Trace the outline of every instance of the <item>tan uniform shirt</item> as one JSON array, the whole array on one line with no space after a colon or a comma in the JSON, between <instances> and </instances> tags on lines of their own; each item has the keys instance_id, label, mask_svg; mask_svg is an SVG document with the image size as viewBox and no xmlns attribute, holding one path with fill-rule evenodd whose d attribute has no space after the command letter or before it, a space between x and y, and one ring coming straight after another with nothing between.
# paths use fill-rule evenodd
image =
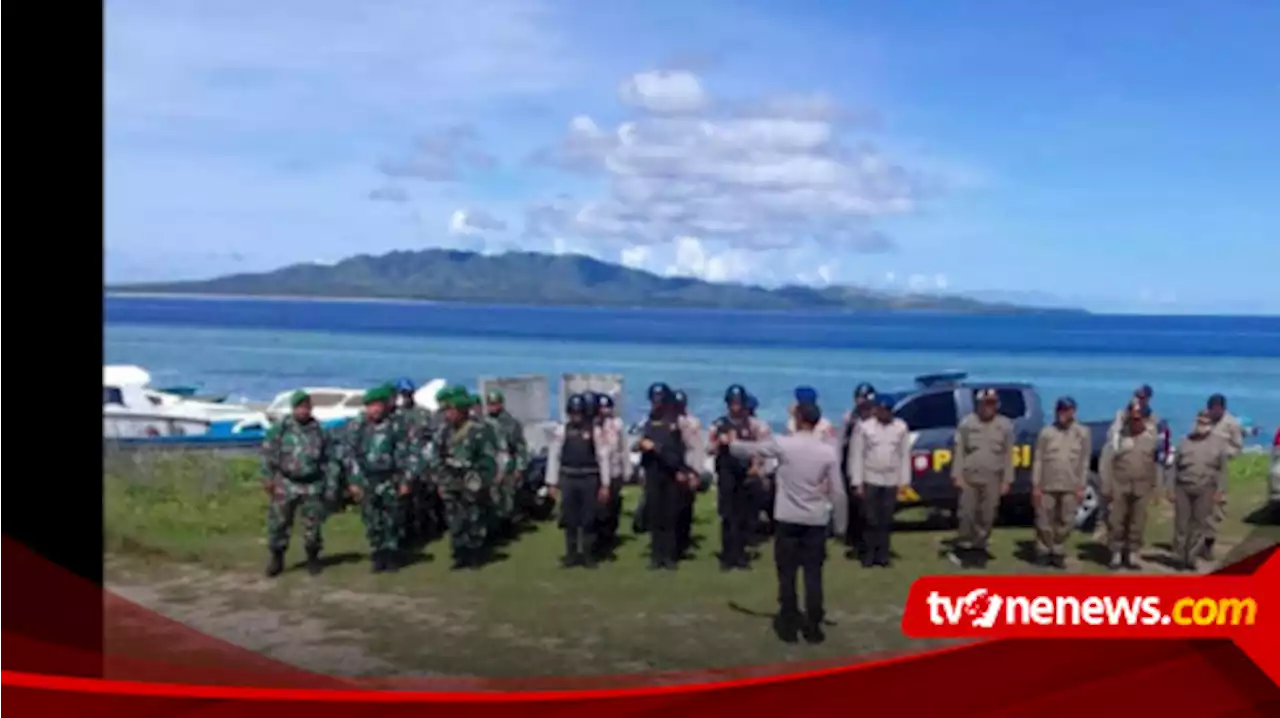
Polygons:
<instances>
[{"instance_id":1,"label":"tan uniform shirt","mask_svg":"<svg viewBox=\"0 0 1280 718\"><path fill-rule=\"evenodd\" d=\"M1218 493L1225 493L1227 472L1230 455L1230 448L1222 438L1216 434L1212 433L1202 439L1183 438L1178 445L1175 484L1200 489L1208 489Z\"/></svg>"},{"instance_id":2,"label":"tan uniform shirt","mask_svg":"<svg viewBox=\"0 0 1280 718\"><path fill-rule=\"evenodd\" d=\"M689 415L680 416L679 424L686 449L685 460L686 465L700 476L704 472L706 461L706 453L701 432L701 424L699 418Z\"/></svg>"},{"instance_id":3,"label":"tan uniform shirt","mask_svg":"<svg viewBox=\"0 0 1280 718\"><path fill-rule=\"evenodd\" d=\"M1115 445L1115 442L1121 431L1127 427L1128 419L1128 407L1120 409L1116 413L1114 419L1108 430L1108 441ZM1146 419L1147 430L1153 434L1157 434L1160 417L1153 411Z\"/></svg>"},{"instance_id":4,"label":"tan uniform shirt","mask_svg":"<svg viewBox=\"0 0 1280 718\"><path fill-rule=\"evenodd\" d=\"M627 437L624 422L620 417L612 416L601 420L600 427L603 431L608 448L610 461L610 470L608 476L612 479L625 478L628 472L630 456L626 444Z\"/></svg>"},{"instance_id":5,"label":"tan uniform shirt","mask_svg":"<svg viewBox=\"0 0 1280 718\"><path fill-rule=\"evenodd\" d=\"M1000 414L985 423L974 413L962 420L957 428L952 473L953 478L969 482L999 481L1003 487L1011 485L1014 479L1013 452L1016 441L1013 422Z\"/></svg>"},{"instance_id":6,"label":"tan uniform shirt","mask_svg":"<svg viewBox=\"0 0 1280 718\"><path fill-rule=\"evenodd\" d=\"M1213 433L1224 441L1225 447L1230 457L1235 457L1243 451L1244 438L1242 425L1236 417L1229 413L1225 413L1221 419L1213 427Z\"/></svg>"},{"instance_id":7,"label":"tan uniform shirt","mask_svg":"<svg viewBox=\"0 0 1280 718\"><path fill-rule=\"evenodd\" d=\"M1137 435L1130 435L1126 429L1117 434L1115 441L1107 446L1100 461L1103 485L1111 490L1127 490L1132 489L1140 493L1155 486L1159 475L1155 454L1160 440L1154 432L1146 431Z\"/></svg>"},{"instance_id":8,"label":"tan uniform shirt","mask_svg":"<svg viewBox=\"0 0 1280 718\"><path fill-rule=\"evenodd\" d=\"M546 485L554 487L558 485L560 469L561 452L563 448L567 426L561 423L555 427L549 449L545 480ZM611 455L608 434L600 425L591 425L593 436L594 446L601 479L607 481L610 476L611 462Z\"/></svg>"},{"instance_id":9,"label":"tan uniform shirt","mask_svg":"<svg viewBox=\"0 0 1280 718\"><path fill-rule=\"evenodd\" d=\"M887 425L875 419L859 422L855 428L848 463L851 486L858 487L865 484L880 486L900 487L909 485L911 478L911 450L912 438L905 422L896 418Z\"/></svg>"},{"instance_id":10,"label":"tan uniform shirt","mask_svg":"<svg viewBox=\"0 0 1280 718\"><path fill-rule=\"evenodd\" d=\"M1087 428L1077 422L1073 422L1070 427L1062 428L1055 423L1041 430L1034 449L1032 476L1032 486L1043 491L1058 492L1071 492L1083 490L1087 483L1092 438Z\"/></svg>"}]
</instances>

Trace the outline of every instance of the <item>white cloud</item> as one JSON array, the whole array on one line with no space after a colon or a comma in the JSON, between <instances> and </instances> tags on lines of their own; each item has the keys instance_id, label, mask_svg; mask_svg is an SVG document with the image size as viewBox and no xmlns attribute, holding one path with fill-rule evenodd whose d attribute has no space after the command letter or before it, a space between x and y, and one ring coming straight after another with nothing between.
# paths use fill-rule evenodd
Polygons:
<instances>
[{"instance_id":1,"label":"white cloud","mask_svg":"<svg viewBox=\"0 0 1280 718\"><path fill-rule=\"evenodd\" d=\"M620 261L623 266L634 269L644 269L650 260L651 250L648 246L637 246L633 247L626 247L620 253Z\"/></svg>"},{"instance_id":2,"label":"white cloud","mask_svg":"<svg viewBox=\"0 0 1280 718\"><path fill-rule=\"evenodd\" d=\"M931 276L924 274L913 274L908 277L907 282L907 287L910 292L923 292L942 291L947 289L950 285L948 277L944 274L939 273Z\"/></svg>"},{"instance_id":3,"label":"white cloud","mask_svg":"<svg viewBox=\"0 0 1280 718\"><path fill-rule=\"evenodd\" d=\"M716 252L707 248L702 241L695 237L683 236L676 239L674 263L667 269L667 274L675 276L686 276L714 282L742 281L752 273L753 265L745 253L732 249Z\"/></svg>"},{"instance_id":4,"label":"white cloud","mask_svg":"<svg viewBox=\"0 0 1280 718\"><path fill-rule=\"evenodd\" d=\"M922 197L922 181L866 143L846 146L832 117L837 111L829 100L787 98L746 105L730 113L683 115L710 104L695 75L684 73L639 73L624 85L624 97L643 112L606 132L589 116L575 116L562 143L536 157L570 170L599 174L608 180L609 196L541 215L552 227L533 227L534 232L587 236L634 245L667 243L682 235L727 242L742 250L786 249L814 241L842 251L879 252L892 248L892 241L869 226L873 218L915 212Z\"/></svg>"},{"instance_id":5,"label":"white cloud","mask_svg":"<svg viewBox=\"0 0 1280 718\"><path fill-rule=\"evenodd\" d=\"M709 100L698 77L692 73L684 70L639 72L623 82L619 90L619 96L624 103L650 112L662 114L682 114L699 112L707 107Z\"/></svg>"},{"instance_id":6,"label":"white cloud","mask_svg":"<svg viewBox=\"0 0 1280 718\"><path fill-rule=\"evenodd\" d=\"M482 210L467 210L459 209L452 213L448 227L449 233L455 235L478 236L488 232L500 232L506 230L507 223L495 217Z\"/></svg>"}]
</instances>

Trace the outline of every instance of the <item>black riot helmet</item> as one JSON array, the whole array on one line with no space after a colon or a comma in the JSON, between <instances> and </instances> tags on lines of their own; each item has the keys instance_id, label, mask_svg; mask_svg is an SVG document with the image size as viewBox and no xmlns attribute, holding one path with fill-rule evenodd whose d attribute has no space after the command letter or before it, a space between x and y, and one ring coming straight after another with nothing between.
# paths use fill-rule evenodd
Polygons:
<instances>
[{"instance_id":1,"label":"black riot helmet","mask_svg":"<svg viewBox=\"0 0 1280 718\"><path fill-rule=\"evenodd\" d=\"M739 403L745 406L748 395L747 390L742 385L734 384L727 388L724 395L724 402L727 404Z\"/></svg>"},{"instance_id":2,"label":"black riot helmet","mask_svg":"<svg viewBox=\"0 0 1280 718\"><path fill-rule=\"evenodd\" d=\"M680 411L687 409L688 398L686 393L682 390L674 390L672 397L673 403L676 409Z\"/></svg>"},{"instance_id":3,"label":"black riot helmet","mask_svg":"<svg viewBox=\"0 0 1280 718\"><path fill-rule=\"evenodd\" d=\"M647 395L651 403L655 405L664 405L670 401L672 392L670 388L666 383L658 382L653 384L649 387Z\"/></svg>"},{"instance_id":4,"label":"black riot helmet","mask_svg":"<svg viewBox=\"0 0 1280 718\"><path fill-rule=\"evenodd\" d=\"M590 408L588 398L582 394L573 394L566 399L565 409L567 415L572 416L576 415L585 418L590 414Z\"/></svg>"},{"instance_id":5,"label":"black riot helmet","mask_svg":"<svg viewBox=\"0 0 1280 718\"><path fill-rule=\"evenodd\" d=\"M598 393L594 395L596 399L595 405L597 410L601 408L614 408L615 403L611 395L604 393Z\"/></svg>"}]
</instances>

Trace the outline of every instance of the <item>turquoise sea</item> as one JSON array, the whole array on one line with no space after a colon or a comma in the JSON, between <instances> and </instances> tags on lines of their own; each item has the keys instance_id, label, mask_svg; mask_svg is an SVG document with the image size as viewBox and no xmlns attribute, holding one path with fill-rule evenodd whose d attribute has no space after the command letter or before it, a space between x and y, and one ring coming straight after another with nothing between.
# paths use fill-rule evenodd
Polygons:
<instances>
[{"instance_id":1,"label":"turquoise sea","mask_svg":"<svg viewBox=\"0 0 1280 718\"><path fill-rule=\"evenodd\" d=\"M960 369L979 379L1032 381L1050 398L1069 394L1078 400L1082 418L1108 418L1139 383L1153 385L1155 407L1178 427L1187 425L1211 392L1225 393L1234 414L1250 418L1268 441L1280 423L1280 317L963 316L920 314L763 313L714 310L588 309L462 306L430 303L133 297L108 296L104 308L104 361L147 367L157 384L198 384L206 391L259 400L302 385L364 387L405 375L422 382L438 377L473 384L478 377L541 374L554 378L564 372L620 373L626 377L628 414L634 414L649 383L662 380L689 393L694 413L707 418L718 412L723 389L740 382L759 397L764 418L781 421L795 385L816 387L828 415L845 410L854 384L868 380L882 390L907 389L917 374Z\"/></svg>"}]
</instances>

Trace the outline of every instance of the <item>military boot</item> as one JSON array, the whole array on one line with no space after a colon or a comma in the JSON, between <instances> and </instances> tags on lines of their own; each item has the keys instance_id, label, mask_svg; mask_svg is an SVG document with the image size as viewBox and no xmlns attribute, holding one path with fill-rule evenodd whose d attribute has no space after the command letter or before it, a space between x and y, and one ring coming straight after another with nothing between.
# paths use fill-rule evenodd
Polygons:
<instances>
[{"instance_id":1,"label":"military boot","mask_svg":"<svg viewBox=\"0 0 1280 718\"><path fill-rule=\"evenodd\" d=\"M371 558L371 572L378 573L385 571L386 567L384 553L382 550L377 550L372 553Z\"/></svg>"},{"instance_id":2,"label":"military boot","mask_svg":"<svg viewBox=\"0 0 1280 718\"><path fill-rule=\"evenodd\" d=\"M1214 548L1215 538L1205 538L1201 546L1199 552L1199 558L1208 561L1214 561Z\"/></svg>"},{"instance_id":3,"label":"military boot","mask_svg":"<svg viewBox=\"0 0 1280 718\"><path fill-rule=\"evenodd\" d=\"M308 573L313 576L319 575L323 568L319 555L319 549L313 549L307 551L307 558L306 565Z\"/></svg>"},{"instance_id":4,"label":"military boot","mask_svg":"<svg viewBox=\"0 0 1280 718\"><path fill-rule=\"evenodd\" d=\"M1119 570L1122 566L1124 561L1120 553L1114 552L1111 556L1108 567L1112 570Z\"/></svg>"},{"instance_id":5,"label":"military boot","mask_svg":"<svg viewBox=\"0 0 1280 718\"><path fill-rule=\"evenodd\" d=\"M1122 554L1121 563L1122 567L1128 570L1139 570L1139 566L1134 562L1132 557L1129 552L1125 552Z\"/></svg>"},{"instance_id":6,"label":"military boot","mask_svg":"<svg viewBox=\"0 0 1280 718\"><path fill-rule=\"evenodd\" d=\"M283 572L284 564L284 551L272 551L268 565L265 572L267 577L275 577Z\"/></svg>"},{"instance_id":7,"label":"military boot","mask_svg":"<svg viewBox=\"0 0 1280 718\"><path fill-rule=\"evenodd\" d=\"M815 645L825 642L825 634L822 628L822 617L813 618L807 616L801 629L801 634L806 642Z\"/></svg>"},{"instance_id":8,"label":"military boot","mask_svg":"<svg viewBox=\"0 0 1280 718\"><path fill-rule=\"evenodd\" d=\"M383 556L383 572L397 572L403 564L401 553L397 550L386 550Z\"/></svg>"}]
</instances>

